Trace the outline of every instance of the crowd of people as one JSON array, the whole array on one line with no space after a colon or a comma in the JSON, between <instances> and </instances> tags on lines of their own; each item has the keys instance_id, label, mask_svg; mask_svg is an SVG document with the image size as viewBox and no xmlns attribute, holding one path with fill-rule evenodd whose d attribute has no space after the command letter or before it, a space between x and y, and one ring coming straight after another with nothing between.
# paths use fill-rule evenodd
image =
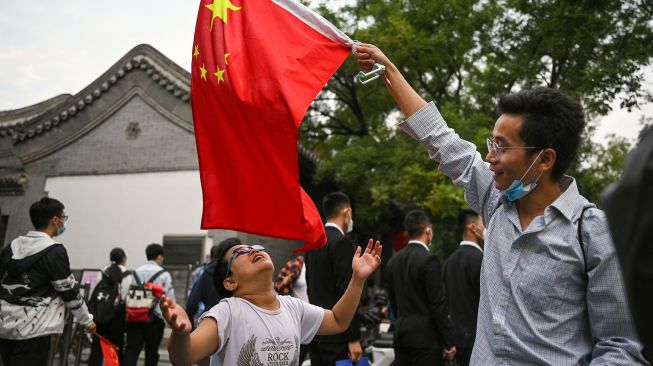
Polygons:
<instances>
[{"instance_id":1,"label":"crowd of people","mask_svg":"<svg viewBox=\"0 0 653 366\"><path fill-rule=\"evenodd\" d=\"M651 318L626 291L644 290L646 274L631 268L630 263L640 263L623 238L633 232L621 230L618 208L609 217L580 194L574 179L565 174L576 155L586 120L580 103L557 90L540 88L503 95L498 102L498 116L484 159L475 145L462 139L446 123L434 104L425 102L405 80L398 69L376 46L360 43L354 52L362 71L369 71L376 62L386 66L381 79L407 119L398 127L424 146L443 173L464 189L468 206L457 218L462 240L453 254L442 263L429 247L436 232L427 213L418 209L407 212L403 224L409 243L388 261L382 282L390 301L395 357L393 365L441 365L454 360L461 365L649 365L639 332L650 336L650 330L633 320ZM110 322L97 323L97 305L84 303L71 271L65 247L55 239L67 229L64 204L46 196L28 209L34 230L15 239L0 256L0 354L6 365L45 365L50 347L50 335L63 332L65 307L90 334L99 334L117 346L121 364L134 366L143 347L146 365L156 365L166 322L172 329L167 351L173 364L250 365L298 365L309 355L312 366L334 365L341 360L360 361L364 354L357 311L366 280L380 265L381 244L371 239L363 250L346 235L353 230L353 209L347 194L336 192L326 195L322 201L327 245L293 259L277 273L265 247L230 238L211 249L210 261L198 271L184 308L176 302L170 274L163 269L164 251L160 244L150 244L145 251L147 262L128 272L124 250L114 248L102 276L119 288L116 299L129 299L137 285L154 284L162 290L146 321L126 321L130 305L118 306ZM623 184L606 195L608 212L627 198L628 185ZM98 336L94 338L90 364L99 366L102 361ZM650 175L650 159L631 159L631 163ZM650 250L634 244L644 258L650 258ZM643 174L628 174L640 188ZM624 253L620 262L614 240ZM649 209L640 215L650 218Z\"/></svg>"}]
</instances>

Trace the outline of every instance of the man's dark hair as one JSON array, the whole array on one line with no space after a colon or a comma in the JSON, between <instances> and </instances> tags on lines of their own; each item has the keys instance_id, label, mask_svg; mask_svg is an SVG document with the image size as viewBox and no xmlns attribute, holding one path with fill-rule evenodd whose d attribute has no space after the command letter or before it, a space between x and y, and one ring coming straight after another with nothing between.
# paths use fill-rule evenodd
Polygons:
<instances>
[{"instance_id":1,"label":"man's dark hair","mask_svg":"<svg viewBox=\"0 0 653 366\"><path fill-rule=\"evenodd\" d=\"M424 211L420 210L412 210L406 214L404 221L404 227L408 234L409 239L413 239L423 234L425 230L431 223L429 218Z\"/></svg>"},{"instance_id":2,"label":"man's dark hair","mask_svg":"<svg viewBox=\"0 0 653 366\"><path fill-rule=\"evenodd\" d=\"M61 202L55 199L47 197L43 197L38 201L31 205L29 211L31 222L36 230L45 229L52 218L63 214L64 206Z\"/></svg>"},{"instance_id":3,"label":"man's dark hair","mask_svg":"<svg viewBox=\"0 0 653 366\"><path fill-rule=\"evenodd\" d=\"M113 262L118 263L122 262L126 255L123 249L118 247L111 249L110 256L110 261Z\"/></svg>"},{"instance_id":4,"label":"man's dark hair","mask_svg":"<svg viewBox=\"0 0 653 366\"><path fill-rule=\"evenodd\" d=\"M155 260L159 255L163 255L164 254L164 250L162 246L160 244L152 243L153 244L149 244L146 248L146 256L147 260Z\"/></svg>"},{"instance_id":5,"label":"man's dark hair","mask_svg":"<svg viewBox=\"0 0 653 366\"><path fill-rule=\"evenodd\" d=\"M233 294L225 288L223 283L226 277L225 275L227 270L228 264L229 259L224 258L228 251L235 246L242 244L240 240L233 240L228 239L223 241L218 245L217 256L217 263L216 268L213 275L213 280L214 286L218 294L222 298L227 298L232 297Z\"/></svg>"},{"instance_id":6,"label":"man's dark hair","mask_svg":"<svg viewBox=\"0 0 653 366\"><path fill-rule=\"evenodd\" d=\"M533 146L539 149L552 148L556 153L556 159L552 174L553 179L558 180L567 170L575 158L585 125L584 113L581 104L577 101L557 90L548 88L538 88L531 90L526 90L501 96L498 101L497 109L500 114L511 114L524 116L519 136L524 140L527 146ZM538 149L530 153L539 153Z\"/></svg>"},{"instance_id":7,"label":"man's dark hair","mask_svg":"<svg viewBox=\"0 0 653 366\"><path fill-rule=\"evenodd\" d=\"M347 195L341 192L333 192L328 194L323 198L322 205L324 215L328 219L334 217L344 208L351 206L350 201Z\"/></svg>"},{"instance_id":8,"label":"man's dark hair","mask_svg":"<svg viewBox=\"0 0 653 366\"><path fill-rule=\"evenodd\" d=\"M241 240L235 237L225 239L218 244L213 246L212 247L210 251L210 260L214 260L219 258L220 246L230 245L230 243L234 242L238 245L242 244Z\"/></svg>"},{"instance_id":9,"label":"man's dark hair","mask_svg":"<svg viewBox=\"0 0 653 366\"><path fill-rule=\"evenodd\" d=\"M463 236L466 234L468 225L479 218L479 214L475 211L471 209L464 209L459 212L457 219L458 228Z\"/></svg>"}]
</instances>

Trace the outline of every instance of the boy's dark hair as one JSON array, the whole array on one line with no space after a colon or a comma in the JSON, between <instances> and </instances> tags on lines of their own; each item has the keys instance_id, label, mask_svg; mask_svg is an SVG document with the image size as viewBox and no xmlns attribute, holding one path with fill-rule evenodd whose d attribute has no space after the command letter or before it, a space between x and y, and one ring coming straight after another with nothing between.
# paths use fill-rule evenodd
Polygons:
<instances>
[{"instance_id":1,"label":"boy's dark hair","mask_svg":"<svg viewBox=\"0 0 653 366\"><path fill-rule=\"evenodd\" d=\"M524 140L527 146L533 146L540 149L551 148L556 151L556 159L552 174L553 179L558 180L567 170L575 158L585 125L584 113L581 104L577 101L557 90L548 88L538 88L531 90L526 90L501 96L498 101L497 109L500 114L504 113L524 116L520 133L520 137ZM530 153L540 153L537 149Z\"/></svg>"},{"instance_id":2,"label":"boy's dark hair","mask_svg":"<svg viewBox=\"0 0 653 366\"><path fill-rule=\"evenodd\" d=\"M467 208L468 209L462 209L459 213L457 219L458 228L460 231L461 235L465 235L468 225L479 218L479 214L475 211L471 209Z\"/></svg>"},{"instance_id":3,"label":"boy's dark hair","mask_svg":"<svg viewBox=\"0 0 653 366\"><path fill-rule=\"evenodd\" d=\"M162 246L161 245L156 243L152 243L147 246L145 251L147 260L152 260L156 259L159 255L163 255L164 254L164 250Z\"/></svg>"},{"instance_id":4,"label":"boy's dark hair","mask_svg":"<svg viewBox=\"0 0 653 366\"><path fill-rule=\"evenodd\" d=\"M64 206L61 202L55 199L47 197L43 197L38 201L31 205L29 211L31 222L36 230L45 229L52 217L63 215Z\"/></svg>"},{"instance_id":5,"label":"boy's dark hair","mask_svg":"<svg viewBox=\"0 0 653 366\"><path fill-rule=\"evenodd\" d=\"M110 260L111 262L120 263L127 256L122 248L116 247L111 250L110 255Z\"/></svg>"},{"instance_id":6,"label":"boy's dark hair","mask_svg":"<svg viewBox=\"0 0 653 366\"><path fill-rule=\"evenodd\" d=\"M120 282L122 279L122 271L119 265L126 256L126 255L123 249L117 247L112 249L110 253L110 259L112 263L106 270L107 274L113 282Z\"/></svg>"},{"instance_id":7,"label":"boy's dark hair","mask_svg":"<svg viewBox=\"0 0 653 366\"><path fill-rule=\"evenodd\" d=\"M347 195L341 192L333 192L328 194L323 198L322 205L324 215L328 219L336 216L344 208L352 206Z\"/></svg>"},{"instance_id":8,"label":"boy's dark hair","mask_svg":"<svg viewBox=\"0 0 653 366\"><path fill-rule=\"evenodd\" d=\"M242 244L241 240L235 237L225 239L218 244L213 246L210 251L210 259L212 260L219 259L220 257L220 247L223 246L228 245L233 242L234 242L239 245Z\"/></svg>"},{"instance_id":9,"label":"boy's dark hair","mask_svg":"<svg viewBox=\"0 0 653 366\"><path fill-rule=\"evenodd\" d=\"M429 218L424 211L420 210L412 210L406 214L404 221L404 228L406 229L409 239L413 239L423 234L425 230L431 223Z\"/></svg>"},{"instance_id":10,"label":"boy's dark hair","mask_svg":"<svg viewBox=\"0 0 653 366\"><path fill-rule=\"evenodd\" d=\"M226 277L225 275L227 270L228 264L228 259L224 258L228 251L235 246L242 244L240 240L236 238L230 238L223 241L218 245L217 256L217 263L216 268L214 272L213 277L214 286L220 298L227 298L232 297L233 294L224 287L223 283Z\"/></svg>"}]
</instances>

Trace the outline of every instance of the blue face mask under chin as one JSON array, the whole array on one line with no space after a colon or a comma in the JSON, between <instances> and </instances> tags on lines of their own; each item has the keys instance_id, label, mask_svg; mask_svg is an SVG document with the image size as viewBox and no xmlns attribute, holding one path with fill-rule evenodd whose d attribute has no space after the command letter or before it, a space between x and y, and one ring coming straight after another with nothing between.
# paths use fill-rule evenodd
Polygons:
<instances>
[{"instance_id":1,"label":"blue face mask under chin","mask_svg":"<svg viewBox=\"0 0 653 366\"><path fill-rule=\"evenodd\" d=\"M525 186L524 187L523 180L529 172L542 153L544 151L541 151L525 173L520 180L514 180L510 187L504 191L503 190L503 195L508 201L513 202L523 197L530 192L536 187L539 180L543 173L542 171L537 179L533 182Z\"/></svg>"}]
</instances>

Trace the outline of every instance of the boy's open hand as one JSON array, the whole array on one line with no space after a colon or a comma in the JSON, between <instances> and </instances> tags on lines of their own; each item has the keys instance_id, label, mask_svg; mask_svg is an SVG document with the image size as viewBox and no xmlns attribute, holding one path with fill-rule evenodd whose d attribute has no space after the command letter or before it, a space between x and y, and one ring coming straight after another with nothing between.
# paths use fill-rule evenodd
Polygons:
<instances>
[{"instance_id":1,"label":"boy's open hand","mask_svg":"<svg viewBox=\"0 0 653 366\"><path fill-rule=\"evenodd\" d=\"M374 243L373 239L370 239L364 251L361 256L361 246L357 247L355 254L352 261L352 269L354 277L365 280L376 270L381 262L381 258L382 246L378 240Z\"/></svg>"},{"instance_id":2,"label":"boy's open hand","mask_svg":"<svg viewBox=\"0 0 653 366\"><path fill-rule=\"evenodd\" d=\"M162 295L160 302L160 306L163 316L166 321L171 327L173 331L186 333L190 333L192 329L192 325L185 310L177 304L175 304L173 300Z\"/></svg>"}]
</instances>

